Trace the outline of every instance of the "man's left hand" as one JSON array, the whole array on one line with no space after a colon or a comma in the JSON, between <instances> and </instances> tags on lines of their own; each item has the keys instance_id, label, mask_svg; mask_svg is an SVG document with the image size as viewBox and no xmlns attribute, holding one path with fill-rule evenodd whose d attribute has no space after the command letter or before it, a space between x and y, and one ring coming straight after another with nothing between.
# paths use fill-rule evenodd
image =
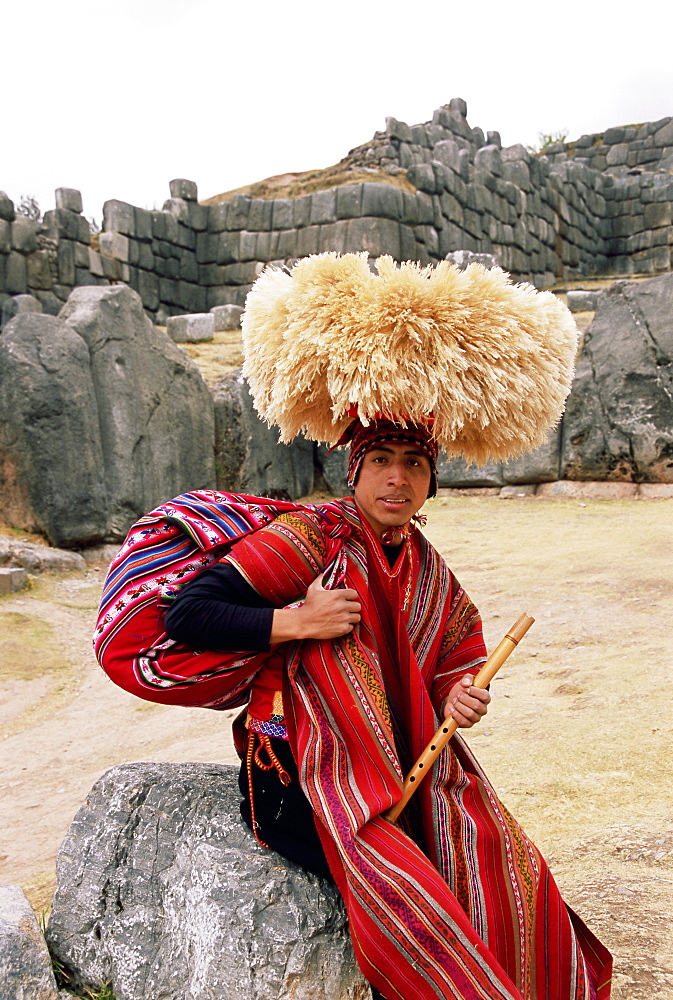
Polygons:
<instances>
[{"instance_id":1,"label":"man's left hand","mask_svg":"<svg viewBox=\"0 0 673 1000\"><path fill-rule=\"evenodd\" d=\"M474 675L467 674L453 686L448 696L442 704L442 713L445 718L453 718L460 728L469 728L478 723L487 712L487 707L492 699L488 691L473 686Z\"/></svg>"}]
</instances>

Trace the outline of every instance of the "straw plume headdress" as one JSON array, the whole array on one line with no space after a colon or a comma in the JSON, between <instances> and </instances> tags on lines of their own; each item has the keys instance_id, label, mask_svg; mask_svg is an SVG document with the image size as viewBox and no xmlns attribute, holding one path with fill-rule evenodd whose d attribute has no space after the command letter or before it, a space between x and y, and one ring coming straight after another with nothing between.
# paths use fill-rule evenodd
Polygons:
<instances>
[{"instance_id":1,"label":"straw plume headdress","mask_svg":"<svg viewBox=\"0 0 673 1000\"><path fill-rule=\"evenodd\" d=\"M428 268L409 261L398 266L389 256L378 259L375 274L369 269L366 254L325 253L300 260L290 272L265 269L249 293L243 319L244 371L260 416L279 427L284 442L302 431L310 438L335 444L355 415L365 424L378 417L421 423L433 418L433 433L442 449L478 463L508 458L534 448L543 441L547 430L558 422L571 384L578 332L570 313L557 297L527 285L513 285L504 271L471 264L462 272L446 262Z\"/></svg>"}]
</instances>

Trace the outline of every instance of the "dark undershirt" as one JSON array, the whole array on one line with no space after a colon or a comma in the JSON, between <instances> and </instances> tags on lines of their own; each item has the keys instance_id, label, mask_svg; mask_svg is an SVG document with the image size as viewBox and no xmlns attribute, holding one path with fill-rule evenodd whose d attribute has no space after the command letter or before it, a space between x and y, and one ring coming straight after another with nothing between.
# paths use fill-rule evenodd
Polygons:
<instances>
[{"instance_id":1,"label":"dark undershirt","mask_svg":"<svg viewBox=\"0 0 673 1000\"><path fill-rule=\"evenodd\" d=\"M257 593L234 566L224 561L202 570L197 577L187 583L165 613L164 626L168 637L196 649L207 649L226 652L242 651L259 652L269 651L274 606ZM392 568L401 550L402 545L382 547Z\"/></svg>"}]
</instances>

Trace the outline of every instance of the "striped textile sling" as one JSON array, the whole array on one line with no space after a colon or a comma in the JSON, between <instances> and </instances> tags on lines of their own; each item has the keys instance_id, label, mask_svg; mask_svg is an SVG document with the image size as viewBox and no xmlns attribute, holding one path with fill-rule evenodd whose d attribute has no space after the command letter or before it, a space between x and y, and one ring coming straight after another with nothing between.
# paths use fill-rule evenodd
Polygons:
<instances>
[{"instance_id":1,"label":"striped textile sling","mask_svg":"<svg viewBox=\"0 0 673 1000\"><path fill-rule=\"evenodd\" d=\"M486 659L478 613L444 563L418 530L414 530L391 571L374 535L358 517L353 501L342 501L326 510L288 513L235 546L229 557L258 591L278 607L298 597L329 562L334 581L356 590L363 609L361 625L351 634L333 641L306 640L287 645L287 689L284 693L291 745L299 768L301 784L311 802L330 867L346 903L354 949L365 976L389 1000L522 1000L604 1000L610 995L610 954L564 903L543 858L505 808L460 736L455 736L403 816L404 827L387 822L382 814L400 798L404 771L437 729L436 709L456 679ZM338 560L333 560L335 527L341 544Z\"/></svg>"},{"instance_id":2,"label":"striped textile sling","mask_svg":"<svg viewBox=\"0 0 673 1000\"><path fill-rule=\"evenodd\" d=\"M181 497L139 522L111 569L95 639L100 661L114 681L140 697L163 703L223 708L244 704L266 653L232 654L190 650L166 638L157 601L156 565L169 560L167 590L219 557L233 563L264 598L279 608L302 598L311 582L324 570L323 585L354 588L363 607L362 621L353 633L336 640L290 642L281 647L286 665L283 701L288 731L303 790L311 802L329 865L345 901L356 958L368 980L389 1000L607 1000L610 993L610 954L564 903L543 858L505 808L462 739L454 736L396 825L382 816L401 796L403 775L436 730L438 707L456 679L486 659L478 612L437 553L416 528L410 532L393 569L350 499L309 506L209 493ZM139 545L134 531L150 531L148 545Z\"/></svg>"}]
</instances>

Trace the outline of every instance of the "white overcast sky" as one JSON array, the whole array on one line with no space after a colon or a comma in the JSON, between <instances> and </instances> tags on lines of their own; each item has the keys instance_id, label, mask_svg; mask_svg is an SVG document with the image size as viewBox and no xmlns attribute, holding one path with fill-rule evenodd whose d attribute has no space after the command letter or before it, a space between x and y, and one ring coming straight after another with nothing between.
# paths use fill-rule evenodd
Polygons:
<instances>
[{"instance_id":1,"label":"white overcast sky","mask_svg":"<svg viewBox=\"0 0 673 1000\"><path fill-rule=\"evenodd\" d=\"M0 143L0 187L17 203L22 195L36 196L43 211L53 206L53 189L63 186L82 190L85 215L101 220L103 201L114 197L147 208L161 207L174 176L195 180L202 199L274 174L328 166L384 127L388 115L413 124L430 120L433 110L458 95L467 101L469 125L501 132L503 144L534 144L540 132L567 131L569 138L623 124L654 120L673 114L673 2L654 0L642 5L616 0L509 2L489 0L408 0L404 3L361 0L271 0L24 0L5 5L2 16L3 122Z\"/></svg>"}]
</instances>

